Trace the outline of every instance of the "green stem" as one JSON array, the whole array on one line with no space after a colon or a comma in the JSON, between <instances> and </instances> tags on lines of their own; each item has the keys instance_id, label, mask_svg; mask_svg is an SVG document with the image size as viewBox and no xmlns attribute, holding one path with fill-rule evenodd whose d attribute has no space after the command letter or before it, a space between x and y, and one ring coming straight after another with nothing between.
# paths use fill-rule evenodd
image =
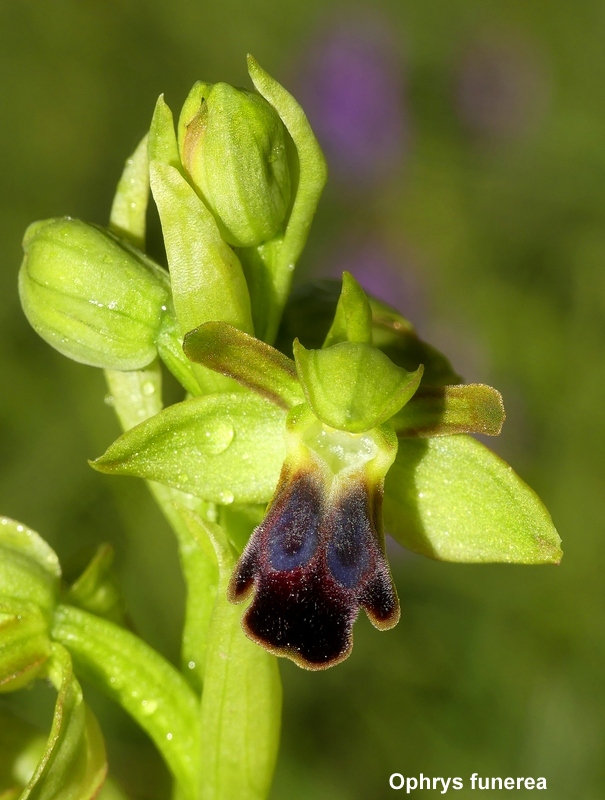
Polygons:
<instances>
[{"instance_id":1,"label":"green stem","mask_svg":"<svg viewBox=\"0 0 605 800\"><path fill-rule=\"evenodd\" d=\"M79 672L124 708L147 733L159 749L187 798L194 800L198 778L199 744L199 704L197 698L180 673L160 655L132 633L108 621L71 606L59 605L55 610L51 635L69 651Z\"/></svg>"},{"instance_id":2,"label":"green stem","mask_svg":"<svg viewBox=\"0 0 605 800\"><path fill-rule=\"evenodd\" d=\"M211 549L192 537L188 527L182 516L181 507L190 508L206 519L212 519L216 513L214 506L190 495L148 480L147 484L158 505L177 537L180 560L187 588L187 598L182 649L182 660L185 675L195 690L201 694L205 666L208 628L215 599L218 580L218 570L215 556ZM105 371L114 409L124 430L128 430L161 411L161 372L157 363L144 370L136 372Z\"/></svg>"}]
</instances>

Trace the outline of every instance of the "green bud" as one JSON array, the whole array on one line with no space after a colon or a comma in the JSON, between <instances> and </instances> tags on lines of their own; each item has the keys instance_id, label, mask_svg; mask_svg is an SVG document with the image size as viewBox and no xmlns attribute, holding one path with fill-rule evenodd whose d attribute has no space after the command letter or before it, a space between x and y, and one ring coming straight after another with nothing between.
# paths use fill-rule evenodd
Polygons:
<instances>
[{"instance_id":1,"label":"green bud","mask_svg":"<svg viewBox=\"0 0 605 800\"><path fill-rule=\"evenodd\" d=\"M24 239L25 256L19 275L20 298L26 317L38 334L58 351L78 362L108 369L137 370L149 364L156 356L156 339L164 311L169 303L170 291L168 276L163 270L130 244L107 231L70 218L60 218L34 223L27 229Z\"/></svg>"},{"instance_id":2,"label":"green bud","mask_svg":"<svg viewBox=\"0 0 605 800\"><path fill-rule=\"evenodd\" d=\"M284 125L274 108L260 95L234 88L225 83L209 84L198 83L193 88L185 104L179 123L179 142L182 162L189 177L215 216L224 238L231 246L254 247L273 238L284 229L290 201L290 179L286 148L286 135Z\"/></svg>"}]
</instances>

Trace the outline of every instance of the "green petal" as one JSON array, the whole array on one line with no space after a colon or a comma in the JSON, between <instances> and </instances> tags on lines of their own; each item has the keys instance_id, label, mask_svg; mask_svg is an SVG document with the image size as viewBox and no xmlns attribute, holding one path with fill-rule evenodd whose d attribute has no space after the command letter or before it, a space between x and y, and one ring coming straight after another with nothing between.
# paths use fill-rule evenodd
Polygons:
<instances>
[{"instance_id":1,"label":"green petal","mask_svg":"<svg viewBox=\"0 0 605 800\"><path fill-rule=\"evenodd\" d=\"M60 644L54 644L51 666L49 671L52 682L58 690L58 694L51 731L45 751L19 800L92 800L98 793L104 781L107 769L103 739L96 719L84 703L81 688L74 675L70 656Z\"/></svg>"},{"instance_id":2,"label":"green petal","mask_svg":"<svg viewBox=\"0 0 605 800\"><path fill-rule=\"evenodd\" d=\"M0 517L0 603L7 601L22 601L38 606L46 612L50 612L54 606L61 574L58 558L48 544L36 533L22 524L6 517Z\"/></svg>"},{"instance_id":3,"label":"green petal","mask_svg":"<svg viewBox=\"0 0 605 800\"><path fill-rule=\"evenodd\" d=\"M434 387L421 387L411 399L389 422L400 437L424 437L439 436L463 433L479 433L487 435L499 435L505 418L505 414L502 396L496 389L482 384L469 384L456 386Z\"/></svg>"},{"instance_id":4,"label":"green petal","mask_svg":"<svg viewBox=\"0 0 605 800\"><path fill-rule=\"evenodd\" d=\"M368 299L364 291L350 273L344 271L343 275L342 290L336 310L334 320L324 343L324 348L344 341L372 344L372 310Z\"/></svg>"},{"instance_id":5,"label":"green petal","mask_svg":"<svg viewBox=\"0 0 605 800\"><path fill-rule=\"evenodd\" d=\"M129 631L74 607L61 604L55 613L52 635L70 651L79 672L126 710L154 741L189 800L194 800L197 777L197 762L199 749L198 728L198 700L180 673L161 656Z\"/></svg>"},{"instance_id":6,"label":"green petal","mask_svg":"<svg viewBox=\"0 0 605 800\"><path fill-rule=\"evenodd\" d=\"M413 374L395 365L379 350L367 344L348 342L337 344L324 350L307 350L296 340L294 350L298 374L308 401L318 418L332 427L351 432L358 433L378 426L387 420L407 402L417 389L422 376L422 365Z\"/></svg>"},{"instance_id":7,"label":"green petal","mask_svg":"<svg viewBox=\"0 0 605 800\"><path fill-rule=\"evenodd\" d=\"M387 476L385 484L384 513L385 527L399 543L411 550L436 559L461 562L500 562L534 564L558 563L561 557L560 540L548 512L535 493L515 473L507 464L478 441L465 434L427 439L401 439L396 459Z\"/></svg>"},{"instance_id":8,"label":"green petal","mask_svg":"<svg viewBox=\"0 0 605 800\"><path fill-rule=\"evenodd\" d=\"M245 637L241 627L242 605L236 606L227 601L227 587L235 561L234 552L220 526L204 522L198 517L195 524L202 529L215 548L219 566L219 587L209 629L207 660L201 709L201 750L200 773L203 777L200 795L201 800L214 800L218 798L237 798L241 800L264 800L268 794L276 761L279 742L282 691L276 658Z\"/></svg>"},{"instance_id":9,"label":"green petal","mask_svg":"<svg viewBox=\"0 0 605 800\"><path fill-rule=\"evenodd\" d=\"M234 502L258 503L268 501L274 491L285 454L283 438L285 414L282 410L258 397L244 393L213 395L192 399L173 405L124 434L109 447L105 454L91 464L94 468L107 473L136 475L174 487L212 502L227 504Z\"/></svg>"},{"instance_id":10,"label":"green petal","mask_svg":"<svg viewBox=\"0 0 605 800\"><path fill-rule=\"evenodd\" d=\"M298 379L294 362L272 347L254 338L225 323L217 322L209 322L186 335L183 348L187 357L193 361L234 379L282 408L287 409L304 401L304 395Z\"/></svg>"},{"instance_id":11,"label":"green petal","mask_svg":"<svg viewBox=\"0 0 605 800\"><path fill-rule=\"evenodd\" d=\"M141 250L145 249L146 215L149 196L148 142L146 135L141 141L136 149L126 162L115 193L110 216L110 229L119 236L127 239L135 246Z\"/></svg>"}]
</instances>

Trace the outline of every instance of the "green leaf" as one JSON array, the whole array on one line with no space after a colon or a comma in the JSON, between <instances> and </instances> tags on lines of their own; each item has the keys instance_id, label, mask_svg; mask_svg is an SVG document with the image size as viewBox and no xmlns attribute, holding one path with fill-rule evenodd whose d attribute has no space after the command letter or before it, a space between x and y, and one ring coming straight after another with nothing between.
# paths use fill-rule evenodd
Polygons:
<instances>
[{"instance_id":1,"label":"green leaf","mask_svg":"<svg viewBox=\"0 0 605 800\"><path fill-rule=\"evenodd\" d=\"M373 344L382 350L395 364L409 370L413 370L420 364L424 365L422 384L429 386L438 386L463 383L462 378L453 369L448 359L436 349L419 338L410 322L390 306L370 296L369 300L372 310L373 332Z\"/></svg>"},{"instance_id":2,"label":"green leaf","mask_svg":"<svg viewBox=\"0 0 605 800\"><path fill-rule=\"evenodd\" d=\"M36 533L24 525L6 517L0 517L0 603L7 601L23 601L39 607L47 613L51 611L55 604L61 573L59 562L57 556L47 543Z\"/></svg>"},{"instance_id":3,"label":"green leaf","mask_svg":"<svg viewBox=\"0 0 605 800\"><path fill-rule=\"evenodd\" d=\"M344 271L343 276L341 293L332 325L324 343L324 348L346 341L372 344L372 311L367 296L361 287L350 273Z\"/></svg>"},{"instance_id":4,"label":"green leaf","mask_svg":"<svg viewBox=\"0 0 605 800\"><path fill-rule=\"evenodd\" d=\"M248 502L257 503L269 501L276 486L285 452L283 437L285 414L282 410L253 395L241 393L214 395L190 399L172 406L124 434L109 447L105 454L91 464L94 468L106 473L135 475L163 483L215 503Z\"/></svg>"},{"instance_id":5,"label":"green leaf","mask_svg":"<svg viewBox=\"0 0 605 800\"><path fill-rule=\"evenodd\" d=\"M172 113L162 94L157 100L152 119L148 139L148 163L155 161L176 168L180 173L182 170Z\"/></svg>"},{"instance_id":6,"label":"green leaf","mask_svg":"<svg viewBox=\"0 0 605 800\"><path fill-rule=\"evenodd\" d=\"M302 108L284 88L259 66L253 57L248 55L248 71L256 89L276 110L294 142L298 161L298 183L283 240L278 245L276 256L270 262L275 302L268 311L267 328L260 334L262 339L270 343L274 340L283 308L288 295L294 268L304 247L318 202L327 178L327 169L324 157Z\"/></svg>"},{"instance_id":7,"label":"green leaf","mask_svg":"<svg viewBox=\"0 0 605 800\"><path fill-rule=\"evenodd\" d=\"M119 236L128 239L133 245L141 250L145 249L146 215L149 196L149 175L147 150L148 146L147 135L141 141L136 149L126 162L115 193L110 216L110 229Z\"/></svg>"},{"instance_id":8,"label":"green leaf","mask_svg":"<svg viewBox=\"0 0 605 800\"><path fill-rule=\"evenodd\" d=\"M110 229L123 237L139 248L144 249L146 228L146 215L149 193L149 163L147 151L147 136L141 142L134 153L127 161L116 190L110 217ZM200 388L192 372L192 366L182 352L182 335L179 329L171 297L167 298L155 341L158 353L168 368L189 392L194 395L200 394ZM170 116L169 125L173 124Z\"/></svg>"},{"instance_id":9,"label":"green leaf","mask_svg":"<svg viewBox=\"0 0 605 800\"><path fill-rule=\"evenodd\" d=\"M439 436L463 433L479 433L487 435L499 435L505 418L504 406L501 394L491 387L479 384L439 387L421 387L411 399L389 422L400 437L424 437Z\"/></svg>"},{"instance_id":10,"label":"green leaf","mask_svg":"<svg viewBox=\"0 0 605 800\"><path fill-rule=\"evenodd\" d=\"M112 567L114 559L114 548L109 544L103 544L98 547L95 555L86 568L65 594L65 600L71 604L121 625L125 625L125 605Z\"/></svg>"},{"instance_id":11,"label":"green leaf","mask_svg":"<svg viewBox=\"0 0 605 800\"><path fill-rule=\"evenodd\" d=\"M219 322L208 322L186 335L183 347L185 354L193 361L234 379L239 383L286 410L304 401L304 395L298 379L294 362L272 347L252 337L225 323Z\"/></svg>"},{"instance_id":12,"label":"green leaf","mask_svg":"<svg viewBox=\"0 0 605 800\"><path fill-rule=\"evenodd\" d=\"M217 570L214 554L201 549L191 534L179 511L181 506L192 506L201 514L212 513L213 509L197 498L161 484L149 481L148 486L164 515L174 531L179 543L179 556L187 587L187 597L182 647L183 669L188 681L196 691L200 692L202 687L206 643L203 633L208 622L216 590ZM112 403L124 430L129 430L141 422L154 416L162 410L161 372L157 363L153 369L131 373L106 372Z\"/></svg>"},{"instance_id":13,"label":"green leaf","mask_svg":"<svg viewBox=\"0 0 605 800\"><path fill-rule=\"evenodd\" d=\"M161 656L132 633L107 621L67 605L59 605L55 612L52 636L69 650L78 671L102 691L121 705L153 740L189 800L194 800L197 786L197 764L199 756L198 700L182 676Z\"/></svg>"},{"instance_id":14,"label":"green leaf","mask_svg":"<svg viewBox=\"0 0 605 800\"><path fill-rule=\"evenodd\" d=\"M379 350L367 344L348 342L337 344L324 350L307 350L296 340L294 352L298 374L308 401L316 415L326 424L338 429L358 433L374 428L386 421L406 403L418 388L422 375L422 365L413 374L396 366Z\"/></svg>"},{"instance_id":15,"label":"green leaf","mask_svg":"<svg viewBox=\"0 0 605 800\"><path fill-rule=\"evenodd\" d=\"M14 691L27 685L40 674L50 654L51 645L48 634L48 621L38 608L29 604L22 604L9 608L5 606L0 597L0 693Z\"/></svg>"},{"instance_id":16,"label":"green leaf","mask_svg":"<svg viewBox=\"0 0 605 800\"><path fill-rule=\"evenodd\" d=\"M50 663L49 675L58 692L51 731L45 751L19 800L92 800L98 793L104 781L107 769L103 739L97 722L93 714L84 704L81 687L73 674L71 659L65 648L56 643L52 645L52 659Z\"/></svg>"},{"instance_id":17,"label":"green leaf","mask_svg":"<svg viewBox=\"0 0 605 800\"><path fill-rule=\"evenodd\" d=\"M208 650L201 709L201 774L200 800L214 800L218 798L237 798L241 800L265 800L270 789L279 743L282 691L276 658L246 638L241 629L242 606L235 606L227 601L227 587L235 562L234 553L223 530L218 526L198 519L195 524L206 529L206 534L214 546L219 566L219 585L209 631Z\"/></svg>"},{"instance_id":18,"label":"green leaf","mask_svg":"<svg viewBox=\"0 0 605 800\"><path fill-rule=\"evenodd\" d=\"M384 511L385 527L400 544L415 552L441 560L464 562L500 562L534 564L559 562L561 557L560 540L548 512L535 493L514 472L505 462L472 437L463 434L429 439L401 439L396 459L387 476L385 484Z\"/></svg>"},{"instance_id":19,"label":"green leaf","mask_svg":"<svg viewBox=\"0 0 605 800\"><path fill-rule=\"evenodd\" d=\"M234 252L222 239L212 214L176 169L159 162L151 162L150 170L153 195L159 211L172 283L173 301L182 335L208 321L221 320L249 333L253 333L249 293L241 266ZM208 390L224 390L229 385L222 376L198 366L195 371L198 382Z\"/></svg>"}]
</instances>

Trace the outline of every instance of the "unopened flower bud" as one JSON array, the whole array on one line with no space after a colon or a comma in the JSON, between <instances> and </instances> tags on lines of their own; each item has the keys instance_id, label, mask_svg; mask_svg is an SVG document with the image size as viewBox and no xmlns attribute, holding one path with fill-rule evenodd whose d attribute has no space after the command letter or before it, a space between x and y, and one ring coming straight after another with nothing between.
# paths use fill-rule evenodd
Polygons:
<instances>
[{"instance_id":1,"label":"unopened flower bud","mask_svg":"<svg viewBox=\"0 0 605 800\"><path fill-rule=\"evenodd\" d=\"M129 370L141 369L156 357L156 339L162 316L170 299L170 288L167 273L128 243L105 230L66 217L34 223L27 229L24 240L25 257L20 270L19 283L21 302L28 321L41 337L61 353L79 362L108 369Z\"/></svg>"},{"instance_id":2,"label":"unopened flower bud","mask_svg":"<svg viewBox=\"0 0 605 800\"><path fill-rule=\"evenodd\" d=\"M195 85L185 105L179 126L181 130L181 160L191 180L213 213L225 240L232 245L242 247L257 246L273 238L284 229L290 198L290 179L286 148L286 134L282 121L271 105L262 96L222 83Z\"/></svg>"}]
</instances>

